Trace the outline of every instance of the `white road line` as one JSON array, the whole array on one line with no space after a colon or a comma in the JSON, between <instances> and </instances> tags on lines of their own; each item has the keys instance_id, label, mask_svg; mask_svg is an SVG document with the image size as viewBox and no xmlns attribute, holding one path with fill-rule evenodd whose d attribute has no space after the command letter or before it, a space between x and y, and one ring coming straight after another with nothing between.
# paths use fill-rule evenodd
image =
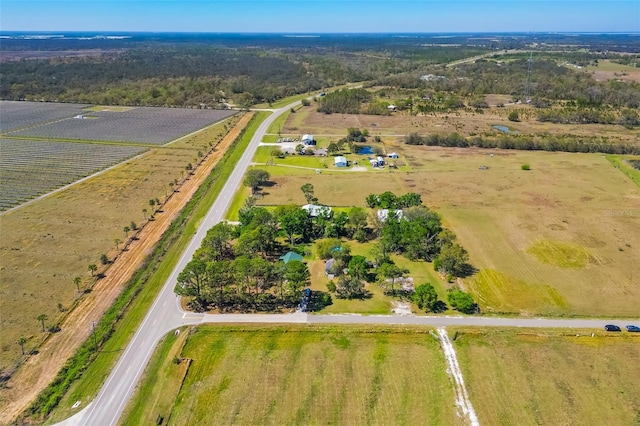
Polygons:
<instances>
[{"instance_id":1,"label":"white road line","mask_svg":"<svg viewBox=\"0 0 640 426\"><path fill-rule=\"evenodd\" d=\"M441 344L448 366L448 372L454 382L455 402L457 409L461 412L462 416L466 417L472 426L479 426L479 421L468 395L464 382L464 378L460 369L455 351L444 326L437 329Z\"/></svg>"}]
</instances>

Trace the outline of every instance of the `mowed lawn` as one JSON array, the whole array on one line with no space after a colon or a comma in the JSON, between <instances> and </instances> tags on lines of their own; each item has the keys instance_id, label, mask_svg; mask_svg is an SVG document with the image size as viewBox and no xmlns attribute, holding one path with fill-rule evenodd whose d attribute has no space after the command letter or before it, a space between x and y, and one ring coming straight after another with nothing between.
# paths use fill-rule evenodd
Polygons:
<instances>
[{"instance_id":1,"label":"mowed lawn","mask_svg":"<svg viewBox=\"0 0 640 426\"><path fill-rule=\"evenodd\" d=\"M412 146L386 141L385 148L396 152L411 167L410 171L385 170L316 174L312 172L288 174L283 167L271 176L275 183L257 203L267 205L292 203L305 204L299 186L312 182L319 202L332 206L365 206L366 194L392 191L397 194L416 192L421 194L423 203L442 214L444 224L456 233L462 245L469 251L471 263L478 269L478 273L464 280L465 287L475 295L483 312L554 315L638 316L640 295L640 209L640 188L601 154L588 154L469 149ZM531 171L521 170L521 164L530 164Z\"/></svg>"},{"instance_id":2,"label":"mowed lawn","mask_svg":"<svg viewBox=\"0 0 640 426\"><path fill-rule=\"evenodd\" d=\"M436 340L426 329L397 328L392 330L374 327L244 326L230 327L205 326L194 329L180 356L191 359L191 363L170 415L155 407L156 393L171 393L175 392L163 382L157 382L150 392L136 395L122 424L151 424L161 415L173 425L339 424L349 425L356 424L462 424L455 411L454 397L444 358ZM153 371L147 371L146 381L160 377ZM169 365L162 368L180 369L180 365ZM143 414L136 407L145 406ZM162 364L152 360L151 366ZM140 389L149 389L143 382Z\"/></svg>"},{"instance_id":3,"label":"mowed lawn","mask_svg":"<svg viewBox=\"0 0 640 426\"><path fill-rule=\"evenodd\" d=\"M459 331L454 344L470 398L478 415L480 424L493 425L637 425L640 421L640 366L637 361L640 356L640 337L625 334L612 336L599 331L595 336L566 332L531 330L470 330Z\"/></svg>"}]
</instances>

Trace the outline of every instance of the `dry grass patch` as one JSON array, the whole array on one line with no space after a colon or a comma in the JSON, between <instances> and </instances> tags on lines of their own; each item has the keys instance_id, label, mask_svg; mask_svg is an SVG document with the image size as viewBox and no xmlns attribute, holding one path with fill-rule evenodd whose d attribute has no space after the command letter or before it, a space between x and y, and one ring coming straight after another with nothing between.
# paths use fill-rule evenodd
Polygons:
<instances>
[{"instance_id":1,"label":"dry grass patch","mask_svg":"<svg viewBox=\"0 0 640 426\"><path fill-rule=\"evenodd\" d=\"M79 296L73 280L76 275L82 277L81 290L91 289L95 282L88 270L89 263L98 265L100 273L104 268L100 262L100 255L104 253L112 260L117 253L114 239L127 240L123 228L134 222L139 225L144 222L145 212L148 218L153 212L148 199L157 198L164 200L172 191L168 184L186 177L185 167L189 162L196 164L199 151L206 152L225 132L225 122L210 127L165 147L152 148L149 152L102 174L37 202L1 216L2 238L0 242L0 254L2 261L0 272L0 369L10 368L20 356L20 347L15 343L21 335L28 339L25 349L35 348L42 340L41 324L35 318L42 313L48 315L47 326L60 322Z\"/></svg>"},{"instance_id":2,"label":"dry grass patch","mask_svg":"<svg viewBox=\"0 0 640 426\"><path fill-rule=\"evenodd\" d=\"M524 425L547 424L633 425L640 421L640 365L637 360L640 355L640 336L621 335L611 336L598 331L594 337L566 333L517 330L473 330L458 330L455 346L471 399L481 424L513 424Z\"/></svg>"},{"instance_id":3,"label":"dry grass patch","mask_svg":"<svg viewBox=\"0 0 640 426\"><path fill-rule=\"evenodd\" d=\"M502 134L491 126L500 125L510 127L524 135L544 135L565 136L570 135L586 137L599 136L612 143L638 144L638 129L628 129L619 125L589 124L557 124L537 121L535 107L528 105L511 105L504 108L493 107L485 110L481 113L460 111L433 115L412 115L408 113L400 112L387 116L318 113L313 106L295 114L291 114L282 128L282 134L294 134L311 133L315 136L326 136L345 137L348 127L352 127L369 130L371 137L379 135L386 141L400 139L413 132L423 135L434 133L447 134L457 132L464 136L481 135L490 135L497 136ZM519 110L521 122L515 123L508 120L508 114L515 109ZM492 102L502 98L489 95Z\"/></svg>"}]
</instances>

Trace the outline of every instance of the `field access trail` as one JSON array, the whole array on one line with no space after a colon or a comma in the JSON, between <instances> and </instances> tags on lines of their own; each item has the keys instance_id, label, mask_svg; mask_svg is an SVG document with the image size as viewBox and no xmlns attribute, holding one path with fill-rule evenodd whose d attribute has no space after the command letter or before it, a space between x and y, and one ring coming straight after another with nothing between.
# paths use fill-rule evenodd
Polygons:
<instances>
[{"instance_id":1,"label":"field access trail","mask_svg":"<svg viewBox=\"0 0 640 426\"><path fill-rule=\"evenodd\" d=\"M217 315L186 312L181 309L179 299L173 292L179 274L190 260L206 234L207 230L222 220L265 133L273 121L299 102L295 102L275 111L260 125L216 201L212 206L169 277L151 308L95 399L79 413L61 423L65 425L115 425L125 408L159 340L167 333L181 326L211 323L283 323L338 324L423 325L435 327L459 326L532 327L588 329L597 329L614 320L588 319L506 318L470 316L451 316L375 315L370 316L352 315L311 315L300 312L289 314L233 314Z\"/></svg>"}]
</instances>

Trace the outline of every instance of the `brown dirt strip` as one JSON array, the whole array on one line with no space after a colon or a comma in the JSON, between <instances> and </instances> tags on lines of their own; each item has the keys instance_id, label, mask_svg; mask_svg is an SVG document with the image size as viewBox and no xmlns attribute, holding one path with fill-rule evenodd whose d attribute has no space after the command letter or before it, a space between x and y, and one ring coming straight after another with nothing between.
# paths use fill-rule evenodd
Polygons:
<instances>
[{"instance_id":1,"label":"brown dirt strip","mask_svg":"<svg viewBox=\"0 0 640 426\"><path fill-rule=\"evenodd\" d=\"M34 401L38 394L51 382L67 360L90 335L91 328L87 325L99 319L114 302L124 286L154 247L169 226L212 170L231 144L249 122L252 114L245 114L216 147L216 151L208 155L194 171L193 175L178 188L162 207L162 213L157 213L154 220L146 223L136 236L138 240L131 240L125 250L120 253L105 272L105 277L97 281L93 288L63 321L60 332L53 334L38 348L39 354L29 358L6 384L6 388L0 390L0 423L5 424L11 422Z\"/></svg>"}]
</instances>

